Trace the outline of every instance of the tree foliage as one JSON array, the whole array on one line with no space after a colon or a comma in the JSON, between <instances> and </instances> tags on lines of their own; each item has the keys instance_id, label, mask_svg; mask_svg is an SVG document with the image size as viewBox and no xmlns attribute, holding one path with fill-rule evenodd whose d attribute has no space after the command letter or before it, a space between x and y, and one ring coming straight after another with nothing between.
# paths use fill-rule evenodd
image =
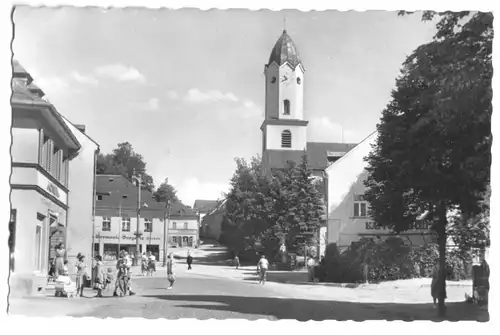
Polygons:
<instances>
[{"instance_id":1,"label":"tree foliage","mask_svg":"<svg viewBox=\"0 0 500 335\"><path fill-rule=\"evenodd\" d=\"M408 230L416 216L428 209L440 219L435 228L439 235L441 269L444 269L447 211L455 209L471 217L481 213L483 196L490 181L491 149L492 77L493 72L491 58L493 30L491 13L448 12L442 13L424 12L423 20L431 20L436 14L442 17L437 24L438 31L432 41L417 48L405 61L388 106L383 110L381 120L377 127L379 136L371 154L367 157L369 176L366 182L367 190L365 196L371 205L371 215L378 225L389 227L397 232ZM440 284L445 292L444 278L442 274ZM444 307L444 293L440 301L440 307Z\"/></svg>"},{"instance_id":2,"label":"tree foliage","mask_svg":"<svg viewBox=\"0 0 500 335\"><path fill-rule=\"evenodd\" d=\"M173 186L168 183L168 178L165 178L165 179L157 188L153 193L153 195L154 199L158 202L162 202L166 203L167 201L172 204L175 203L180 203L180 201L177 196L177 191Z\"/></svg>"},{"instance_id":3,"label":"tree foliage","mask_svg":"<svg viewBox=\"0 0 500 335\"><path fill-rule=\"evenodd\" d=\"M265 254L271 258L277 255L281 245L285 244L287 250L296 251L303 248L304 244L317 245L317 237L323 213L323 207L322 196L307 166L307 159L305 155L299 165L291 164L281 171L269 176L262 174L260 158L254 157L249 163L242 159L236 159L237 166L231 182L231 188L227 196L227 214L222 226L221 241L237 253L246 250L254 250Z\"/></svg>"},{"instance_id":4,"label":"tree foliage","mask_svg":"<svg viewBox=\"0 0 500 335\"><path fill-rule=\"evenodd\" d=\"M154 189L154 182L152 177L146 173L146 162L144 162L142 155L134 151L132 146L129 142L119 143L115 149L114 148L110 154L104 154L100 153L97 158L96 174L114 174L121 175L132 181L134 171L142 176L142 183L144 188L152 192Z\"/></svg>"}]
</instances>

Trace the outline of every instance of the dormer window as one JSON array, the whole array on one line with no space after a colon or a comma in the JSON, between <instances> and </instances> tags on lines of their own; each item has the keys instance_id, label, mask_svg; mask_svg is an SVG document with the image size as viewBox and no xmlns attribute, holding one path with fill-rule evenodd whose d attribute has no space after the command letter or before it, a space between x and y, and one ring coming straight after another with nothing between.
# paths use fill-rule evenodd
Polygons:
<instances>
[{"instance_id":1,"label":"dormer window","mask_svg":"<svg viewBox=\"0 0 500 335\"><path fill-rule=\"evenodd\" d=\"M284 108L283 114L286 115L290 115L290 101L288 100L284 100L283 108Z\"/></svg>"},{"instance_id":2,"label":"dormer window","mask_svg":"<svg viewBox=\"0 0 500 335\"><path fill-rule=\"evenodd\" d=\"M284 148L291 148L291 132L288 130L284 130L281 135L281 147Z\"/></svg>"}]
</instances>

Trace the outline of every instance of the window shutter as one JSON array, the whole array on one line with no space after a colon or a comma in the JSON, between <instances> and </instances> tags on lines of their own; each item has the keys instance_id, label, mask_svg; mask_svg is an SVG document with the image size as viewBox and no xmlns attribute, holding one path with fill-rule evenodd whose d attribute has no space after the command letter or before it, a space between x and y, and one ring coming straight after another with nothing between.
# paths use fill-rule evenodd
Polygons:
<instances>
[{"instance_id":1,"label":"window shutter","mask_svg":"<svg viewBox=\"0 0 500 335\"><path fill-rule=\"evenodd\" d=\"M39 139L38 158L38 164L43 167L44 165L44 134L43 129L39 129Z\"/></svg>"}]
</instances>

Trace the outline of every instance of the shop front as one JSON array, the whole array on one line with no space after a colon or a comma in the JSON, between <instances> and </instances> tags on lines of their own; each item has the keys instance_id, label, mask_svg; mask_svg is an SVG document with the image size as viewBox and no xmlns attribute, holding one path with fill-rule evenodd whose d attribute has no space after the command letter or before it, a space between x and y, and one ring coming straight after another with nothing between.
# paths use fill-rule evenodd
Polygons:
<instances>
[{"instance_id":1,"label":"shop front","mask_svg":"<svg viewBox=\"0 0 500 335\"><path fill-rule=\"evenodd\" d=\"M37 185L12 184L12 191L11 196L12 210L15 214L15 220L11 220L11 224L15 230L15 235L11 242L11 285L12 291L24 295L30 295L35 292L40 291L47 286L49 272L55 256L55 249L57 245L66 243L67 191L47 181L45 177L39 173ZM17 179L16 172L17 168L13 168L13 179ZM34 169L33 174L38 173Z\"/></svg>"},{"instance_id":2,"label":"shop front","mask_svg":"<svg viewBox=\"0 0 500 335\"><path fill-rule=\"evenodd\" d=\"M127 251L130 255L135 256L136 248L136 238L133 234L113 235L107 235L102 232L95 234L95 241L94 248L95 254L103 255L103 261L112 262L116 261L121 250ZM158 236L140 236L139 249L141 253L146 252L150 252L155 256L157 260L161 261L163 256L160 250L161 250L162 238Z\"/></svg>"}]
</instances>

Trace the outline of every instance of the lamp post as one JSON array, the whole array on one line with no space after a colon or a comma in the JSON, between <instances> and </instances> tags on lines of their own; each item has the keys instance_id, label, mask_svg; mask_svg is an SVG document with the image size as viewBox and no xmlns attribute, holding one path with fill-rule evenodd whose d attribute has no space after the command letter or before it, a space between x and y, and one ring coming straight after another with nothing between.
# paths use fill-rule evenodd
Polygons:
<instances>
[{"instance_id":1,"label":"lamp post","mask_svg":"<svg viewBox=\"0 0 500 335\"><path fill-rule=\"evenodd\" d=\"M141 258L141 254L139 248L139 244L140 236L142 235L139 230L140 219L141 199L141 191L142 177L140 174L136 174L136 170L134 169L133 179L134 177L137 181L138 191L137 214L137 226L135 234L134 234L136 238L136 248L135 257L133 261L133 265L136 266L139 264L139 259Z\"/></svg>"},{"instance_id":2,"label":"lamp post","mask_svg":"<svg viewBox=\"0 0 500 335\"><path fill-rule=\"evenodd\" d=\"M167 199L166 204L167 209L166 216L164 219L164 244L163 248L164 252L163 259L163 265L165 268L167 263L168 235L168 228L170 220L170 208L171 208L170 204L170 200Z\"/></svg>"}]
</instances>

